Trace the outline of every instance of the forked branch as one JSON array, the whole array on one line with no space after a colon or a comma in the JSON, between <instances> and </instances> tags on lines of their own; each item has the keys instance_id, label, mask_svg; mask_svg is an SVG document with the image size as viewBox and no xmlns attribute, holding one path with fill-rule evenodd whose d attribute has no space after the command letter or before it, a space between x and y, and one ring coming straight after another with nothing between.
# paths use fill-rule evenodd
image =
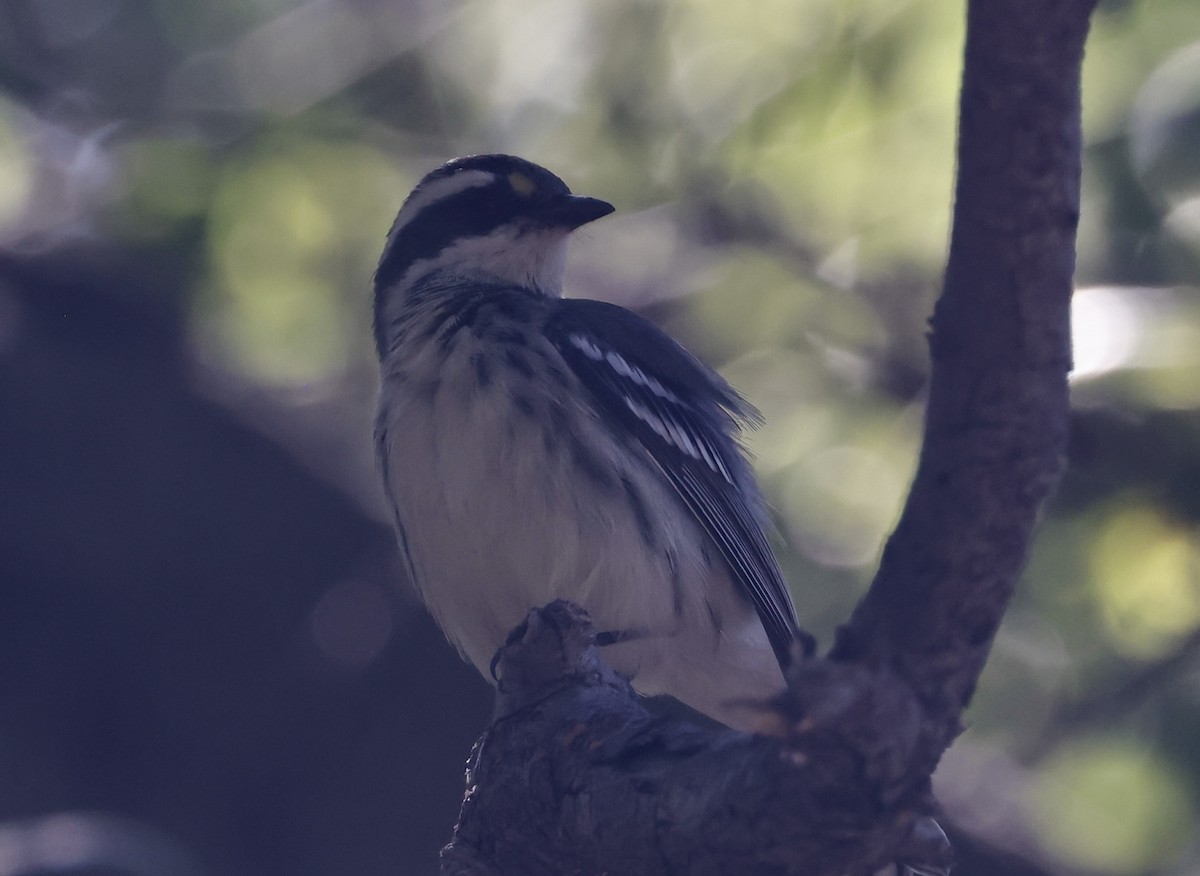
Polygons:
<instances>
[{"instance_id":1,"label":"forked branch","mask_svg":"<svg viewBox=\"0 0 1200 876\"><path fill-rule=\"evenodd\" d=\"M700 874L866 874L895 859L943 867L928 828L929 776L955 735L1025 560L1037 517L1062 470L1068 416L1069 320L1080 175L1080 67L1093 0L974 0L969 5L962 95L955 215L944 288L931 322L932 373L924 443L914 484L874 582L824 660L805 661L795 671L779 738L755 737L648 717L631 692L595 655L586 618L564 603L536 612L500 657L507 688L500 695L497 719L475 748L460 825L442 860L445 874L677 873Z\"/></svg>"}]
</instances>

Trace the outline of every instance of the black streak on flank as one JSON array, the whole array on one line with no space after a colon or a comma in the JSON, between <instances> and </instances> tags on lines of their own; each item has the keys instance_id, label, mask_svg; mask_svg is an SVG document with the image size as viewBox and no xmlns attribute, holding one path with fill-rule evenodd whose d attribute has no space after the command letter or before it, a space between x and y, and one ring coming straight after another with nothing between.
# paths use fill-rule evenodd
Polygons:
<instances>
[{"instance_id":1,"label":"black streak on flank","mask_svg":"<svg viewBox=\"0 0 1200 876\"><path fill-rule=\"evenodd\" d=\"M452 347L457 338L458 333L465 325L460 315L454 314L449 317L445 322L438 335L438 342L443 351L449 351ZM439 327L436 323L430 326L429 333L431 334Z\"/></svg>"},{"instance_id":2,"label":"black streak on flank","mask_svg":"<svg viewBox=\"0 0 1200 876\"><path fill-rule=\"evenodd\" d=\"M505 361L508 367L515 371L523 377L530 380L534 374L534 370L525 355L516 348L510 347L505 350Z\"/></svg>"},{"instance_id":3,"label":"black streak on flank","mask_svg":"<svg viewBox=\"0 0 1200 876\"><path fill-rule=\"evenodd\" d=\"M719 642L723 627L719 616L709 601L705 598L705 605L713 631Z\"/></svg>"},{"instance_id":4,"label":"black streak on flank","mask_svg":"<svg viewBox=\"0 0 1200 876\"><path fill-rule=\"evenodd\" d=\"M559 437L569 435L569 418L562 404L554 400L550 400L547 409L549 421L549 428L543 427L542 432L543 446L547 455L553 458L557 458Z\"/></svg>"},{"instance_id":5,"label":"black streak on flank","mask_svg":"<svg viewBox=\"0 0 1200 876\"><path fill-rule=\"evenodd\" d=\"M684 601L683 584L677 559L672 553L668 558L671 571L671 581L674 615L677 619L682 618L684 611Z\"/></svg>"},{"instance_id":6,"label":"black streak on flank","mask_svg":"<svg viewBox=\"0 0 1200 876\"><path fill-rule=\"evenodd\" d=\"M636 486L627 478L623 477L621 482L625 492L627 500L633 512L640 533L647 546L653 549L656 543L655 531L644 501Z\"/></svg>"},{"instance_id":7,"label":"black streak on flank","mask_svg":"<svg viewBox=\"0 0 1200 876\"><path fill-rule=\"evenodd\" d=\"M490 363L485 355L477 352L472 357L472 363L478 388L485 388L489 386L492 380Z\"/></svg>"},{"instance_id":8,"label":"black streak on flank","mask_svg":"<svg viewBox=\"0 0 1200 876\"><path fill-rule=\"evenodd\" d=\"M441 381L440 377L433 377L423 381L419 388L421 395L429 405L433 403L441 387Z\"/></svg>"},{"instance_id":9,"label":"black streak on flank","mask_svg":"<svg viewBox=\"0 0 1200 876\"><path fill-rule=\"evenodd\" d=\"M536 419L536 410L534 402L528 396L521 394L515 394L512 399L513 405L521 414L530 419Z\"/></svg>"},{"instance_id":10,"label":"black streak on flank","mask_svg":"<svg viewBox=\"0 0 1200 876\"><path fill-rule=\"evenodd\" d=\"M569 439L572 460L578 469L595 485L603 491L611 491L616 486L610 473L597 459L591 449L584 444L574 433L568 430L563 434Z\"/></svg>"},{"instance_id":11,"label":"black streak on flank","mask_svg":"<svg viewBox=\"0 0 1200 876\"><path fill-rule=\"evenodd\" d=\"M559 387L563 389L569 388L570 384L569 378L567 372L559 365L547 357L547 373L554 383Z\"/></svg>"},{"instance_id":12,"label":"black streak on flank","mask_svg":"<svg viewBox=\"0 0 1200 876\"><path fill-rule=\"evenodd\" d=\"M565 409L561 403L552 402L549 408L549 415L552 430L558 434L568 434L570 429L570 420Z\"/></svg>"}]
</instances>

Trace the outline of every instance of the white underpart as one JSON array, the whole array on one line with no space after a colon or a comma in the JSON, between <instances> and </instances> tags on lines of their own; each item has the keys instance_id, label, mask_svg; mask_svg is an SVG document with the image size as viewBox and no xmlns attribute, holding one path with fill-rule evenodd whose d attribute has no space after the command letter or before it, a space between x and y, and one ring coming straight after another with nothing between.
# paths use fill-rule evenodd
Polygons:
<instances>
[{"instance_id":1,"label":"white underpart","mask_svg":"<svg viewBox=\"0 0 1200 876\"><path fill-rule=\"evenodd\" d=\"M522 229L513 225L506 225L485 236L464 238L444 248L435 256L414 262L405 273L398 285L405 289L422 277L435 272L535 289L549 296L561 296L569 234L568 230L556 228Z\"/></svg>"},{"instance_id":2,"label":"white underpart","mask_svg":"<svg viewBox=\"0 0 1200 876\"><path fill-rule=\"evenodd\" d=\"M409 547L414 577L424 600L449 638L486 678L492 656L529 610L559 598L568 598L589 610L598 631L628 631L638 637L604 649L604 657L646 694L668 693L732 726L752 729L763 715L752 706L785 687L765 633L749 601L738 592L728 570L705 535L652 464L632 459L607 430L597 428L582 385L534 384L493 360L489 386L479 387L472 357L489 353L470 331L462 331L445 357L437 342L397 344L384 363L377 438L388 482ZM615 489L602 487L575 467L570 442L579 442L599 465L614 474ZM569 434L545 434L539 422L511 404L518 392L542 419L552 404L565 413ZM623 492L622 479L633 485L656 532L652 548L643 537L636 512ZM428 314L416 313L411 322L412 337L420 337ZM530 336L545 356L559 356L546 339Z\"/></svg>"}]
</instances>

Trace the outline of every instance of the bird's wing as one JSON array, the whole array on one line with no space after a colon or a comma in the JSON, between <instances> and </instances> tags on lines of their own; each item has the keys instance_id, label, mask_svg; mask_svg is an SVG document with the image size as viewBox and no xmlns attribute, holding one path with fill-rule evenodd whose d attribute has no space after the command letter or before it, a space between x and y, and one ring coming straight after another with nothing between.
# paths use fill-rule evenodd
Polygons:
<instances>
[{"instance_id":1,"label":"bird's wing","mask_svg":"<svg viewBox=\"0 0 1200 876\"><path fill-rule=\"evenodd\" d=\"M714 544L755 607L781 666L786 668L793 643L799 639L806 654L812 651L812 639L798 626L791 596L765 536L766 514L756 485L736 437L742 424L758 421L758 413L728 384L647 319L618 306L591 300L565 299L556 301L546 324L546 334L588 391L598 415L615 428L622 429L645 449Z\"/></svg>"}]
</instances>

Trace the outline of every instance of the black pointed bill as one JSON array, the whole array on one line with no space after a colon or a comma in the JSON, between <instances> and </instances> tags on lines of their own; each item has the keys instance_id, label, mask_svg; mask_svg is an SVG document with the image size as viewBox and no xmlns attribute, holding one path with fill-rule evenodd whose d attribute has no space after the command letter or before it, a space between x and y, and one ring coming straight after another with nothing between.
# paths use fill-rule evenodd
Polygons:
<instances>
[{"instance_id":1,"label":"black pointed bill","mask_svg":"<svg viewBox=\"0 0 1200 876\"><path fill-rule=\"evenodd\" d=\"M568 195L539 210L539 218L548 225L574 230L579 227L614 212L615 208L612 204L596 198L574 195Z\"/></svg>"}]
</instances>

